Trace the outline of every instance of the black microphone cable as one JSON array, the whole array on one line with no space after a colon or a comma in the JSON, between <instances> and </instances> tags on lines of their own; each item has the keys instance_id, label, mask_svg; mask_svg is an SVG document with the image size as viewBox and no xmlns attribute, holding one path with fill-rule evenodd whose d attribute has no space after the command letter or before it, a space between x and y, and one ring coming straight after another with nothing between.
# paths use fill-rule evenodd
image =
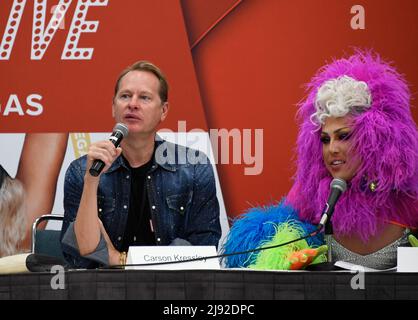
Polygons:
<instances>
[{"instance_id":1,"label":"black microphone cable","mask_svg":"<svg viewBox=\"0 0 418 320\"><path fill-rule=\"evenodd\" d=\"M139 267L148 266L165 265L183 263L187 262L204 261L211 259L220 258L224 258L230 256L244 254L266 250L272 249L280 247L315 236L321 232L324 226L318 224L317 229L305 236L276 245L265 247L261 247L254 249L238 252L217 255L211 256L206 256L202 257L183 260L174 261L160 262L140 264L113 265L113 266L100 267L97 269L123 269L126 267Z\"/></svg>"},{"instance_id":2,"label":"black microphone cable","mask_svg":"<svg viewBox=\"0 0 418 320\"><path fill-rule=\"evenodd\" d=\"M229 256L244 254L266 250L280 247L315 236L321 231L328 226L329 229L329 220L334 210L334 207L341 194L347 189L347 185L344 179L336 178L332 180L330 186L331 192L322 215L320 222L317 226L316 230L305 236L284 243L266 247L262 247L245 251L217 255L183 260L162 262L149 263L145 264L135 264L117 265L105 267L101 267L106 269L110 268L113 269L117 268L132 267L164 265L174 264L181 263L199 261L218 258L222 259Z\"/></svg>"}]
</instances>

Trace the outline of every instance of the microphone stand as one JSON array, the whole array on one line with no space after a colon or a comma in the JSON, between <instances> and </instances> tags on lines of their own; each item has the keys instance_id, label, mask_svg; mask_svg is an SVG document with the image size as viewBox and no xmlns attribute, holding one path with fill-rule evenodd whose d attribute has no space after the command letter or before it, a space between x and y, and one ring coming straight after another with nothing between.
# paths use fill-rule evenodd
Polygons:
<instances>
[{"instance_id":1,"label":"microphone stand","mask_svg":"<svg viewBox=\"0 0 418 320\"><path fill-rule=\"evenodd\" d=\"M327 262L320 263L312 265L312 264L306 267L305 270L312 271L328 271L341 270L342 268L335 266L332 257L332 244L333 228L330 219L326 222L324 229L324 233L325 243L326 243L328 248L327 255Z\"/></svg>"},{"instance_id":2,"label":"microphone stand","mask_svg":"<svg viewBox=\"0 0 418 320\"><path fill-rule=\"evenodd\" d=\"M326 222L325 229L325 234L324 238L328 248L327 255L327 262L333 264L332 253L332 243L333 229L331 221L331 219L330 219Z\"/></svg>"},{"instance_id":3,"label":"microphone stand","mask_svg":"<svg viewBox=\"0 0 418 320\"><path fill-rule=\"evenodd\" d=\"M336 178L331 181L330 187L331 191L322 214L321 219L318 225L318 229L320 232L324 228L325 237L325 241L328 247L327 256L327 262L313 265L309 265L305 270L317 270L324 271L337 270L342 269L335 266L333 262L332 255L332 243L333 229L331 221L331 217L336 203L341 194L347 189L347 184L345 180L338 178Z\"/></svg>"}]
</instances>

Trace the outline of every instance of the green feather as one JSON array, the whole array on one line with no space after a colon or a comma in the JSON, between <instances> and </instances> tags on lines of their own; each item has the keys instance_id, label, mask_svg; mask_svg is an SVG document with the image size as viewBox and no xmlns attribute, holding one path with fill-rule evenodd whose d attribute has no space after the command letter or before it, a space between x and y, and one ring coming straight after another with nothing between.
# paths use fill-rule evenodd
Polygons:
<instances>
[{"instance_id":1,"label":"green feather","mask_svg":"<svg viewBox=\"0 0 418 320\"><path fill-rule=\"evenodd\" d=\"M412 247L418 247L418 241L416 237L414 235L410 234L408 237L408 239Z\"/></svg>"},{"instance_id":2,"label":"green feather","mask_svg":"<svg viewBox=\"0 0 418 320\"><path fill-rule=\"evenodd\" d=\"M293 252L310 248L306 240L301 240L296 242L295 242L288 245L276 248L264 250L259 253L255 263L248 267L252 269L267 270L289 270L290 266L290 262L287 257ZM276 233L270 241L265 242L262 246L263 248L280 244L305 236L304 231L298 224L290 220L276 226ZM326 261L326 256L322 254L315 258L314 262L318 263Z\"/></svg>"}]
</instances>

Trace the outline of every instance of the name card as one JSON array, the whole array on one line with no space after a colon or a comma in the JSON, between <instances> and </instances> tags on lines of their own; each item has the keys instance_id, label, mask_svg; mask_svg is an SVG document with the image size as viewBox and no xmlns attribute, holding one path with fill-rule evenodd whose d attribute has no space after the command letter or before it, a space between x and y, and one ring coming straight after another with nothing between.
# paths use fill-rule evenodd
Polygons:
<instances>
[{"instance_id":1,"label":"name card","mask_svg":"<svg viewBox=\"0 0 418 320\"><path fill-rule=\"evenodd\" d=\"M205 260L187 261L186 260L196 259L211 256L217 255L216 246L134 246L129 248L127 260L127 264L141 264L141 266L128 266L124 269L146 269L169 270L208 269L220 269L220 266L218 258L214 258Z\"/></svg>"},{"instance_id":2,"label":"name card","mask_svg":"<svg viewBox=\"0 0 418 320\"><path fill-rule=\"evenodd\" d=\"M418 272L418 247L398 247L397 252L397 271L400 272Z\"/></svg>"}]
</instances>

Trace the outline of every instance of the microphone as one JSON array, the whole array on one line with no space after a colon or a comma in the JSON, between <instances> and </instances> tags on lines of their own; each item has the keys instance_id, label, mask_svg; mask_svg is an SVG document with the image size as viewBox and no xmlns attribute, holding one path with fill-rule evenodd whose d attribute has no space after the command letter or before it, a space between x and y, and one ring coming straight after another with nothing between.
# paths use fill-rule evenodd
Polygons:
<instances>
[{"instance_id":1,"label":"microphone","mask_svg":"<svg viewBox=\"0 0 418 320\"><path fill-rule=\"evenodd\" d=\"M121 144L122 139L128 135L128 128L125 124L121 123L117 123L114 128L112 133L109 139L113 144L116 148ZM94 160L94 161L90 169L89 168L89 173L93 176L98 176L105 166L105 163L101 160Z\"/></svg>"},{"instance_id":2,"label":"microphone","mask_svg":"<svg viewBox=\"0 0 418 320\"><path fill-rule=\"evenodd\" d=\"M345 180L338 178L332 180L330 187L330 194L324 208L320 222L316 230L319 232L325 227L325 240L328 246L327 258L327 262L307 266L305 270L314 271L329 271L341 269L335 265L332 261L332 244L331 239L333 231L332 230L332 224L328 223L334 210L336 203L343 192L347 189L347 185Z\"/></svg>"},{"instance_id":3,"label":"microphone","mask_svg":"<svg viewBox=\"0 0 418 320\"><path fill-rule=\"evenodd\" d=\"M325 225L329 219L330 219L337 201L341 195L347 188L347 184L345 180L338 178L334 178L330 184L330 187L331 191L328 199L324 209L322 215L320 222L318 226L318 229L322 229Z\"/></svg>"}]
</instances>

